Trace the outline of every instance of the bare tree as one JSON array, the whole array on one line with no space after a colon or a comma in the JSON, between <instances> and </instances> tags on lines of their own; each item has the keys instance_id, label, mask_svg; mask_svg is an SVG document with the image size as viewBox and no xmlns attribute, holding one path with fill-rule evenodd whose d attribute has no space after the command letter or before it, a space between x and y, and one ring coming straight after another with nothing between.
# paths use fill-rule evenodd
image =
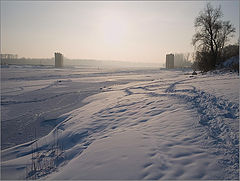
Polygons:
<instances>
[{"instance_id":1,"label":"bare tree","mask_svg":"<svg viewBox=\"0 0 240 181\"><path fill-rule=\"evenodd\" d=\"M234 31L235 33L235 29L233 26L230 22L231 21L224 21L220 19L223 17L223 14L220 6L217 8L215 10L209 2L204 10L200 12L199 16L195 19L194 26L196 30L196 32L192 40L193 45L198 49L198 52L204 52L204 53L209 55L208 58L208 63L209 69L215 68L216 63L218 63L220 57L223 49L226 44L233 35Z\"/></svg>"}]
</instances>

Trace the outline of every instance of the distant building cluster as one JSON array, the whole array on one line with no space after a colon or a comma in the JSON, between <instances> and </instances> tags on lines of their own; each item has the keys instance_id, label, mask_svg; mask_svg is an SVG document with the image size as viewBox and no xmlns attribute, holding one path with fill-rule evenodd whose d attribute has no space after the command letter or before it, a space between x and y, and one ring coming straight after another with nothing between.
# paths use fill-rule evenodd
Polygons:
<instances>
[{"instance_id":1,"label":"distant building cluster","mask_svg":"<svg viewBox=\"0 0 240 181\"><path fill-rule=\"evenodd\" d=\"M17 59L18 57L18 55L16 54L0 54L0 58L1 60L8 59L8 60L13 59Z\"/></svg>"},{"instance_id":2,"label":"distant building cluster","mask_svg":"<svg viewBox=\"0 0 240 181\"><path fill-rule=\"evenodd\" d=\"M18 55L16 54L0 54L0 61L1 65L5 65L9 63L12 63L18 60Z\"/></svg>"},{"instance_id":3,"label":"distant building cluster","mask_svg":"<svg viewBox=\"0 0 240 181\"><path fill-rule=\"evenodd\" d=\"M169 54L167 54L166 57L166 67L167 69L178 68L182 68L191 67L192 64L190 60L189 62L189 58L190 54L188 52L187 54L179 53L171 54L173 53Z\"/></svg>"},{"instance_id":4,"label":"distant building cluster","mask_svg":"<svg viewBox=\"0 0 240 181\"><path fill-rule=\"evenodd\" d=\"M55 66L56 68L63 67L63 55L60 53L56 52L55 55Z\"/></svg>"}]
</instances>

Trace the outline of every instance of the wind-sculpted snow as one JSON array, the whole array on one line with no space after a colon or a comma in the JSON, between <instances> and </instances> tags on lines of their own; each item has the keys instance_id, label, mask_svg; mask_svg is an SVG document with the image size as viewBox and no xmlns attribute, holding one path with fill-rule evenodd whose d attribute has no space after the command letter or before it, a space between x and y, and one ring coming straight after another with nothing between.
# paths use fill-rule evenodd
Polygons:
<instances>
[{"instance_id":1,"label":"wind-sculpted snow","mask_svg":"<svg viewBox=\"0 0 240 181\"><path fill-rule=\"evenodd\" d=\"M69 179L73 180L96 179L140 179L157 180L176 179L180 180L191 179L238 179L239 171L239 141L238 133L239 105L236 101L232 102L224 96L220 97L208 91L194 82L203 80L201 76L190 77L179 71L165 71L158 73L162 76L150 75L148 80L134 81L126 84L103 87L100 93L88 97L83 100L84 106L60 116L61 122L49 134L35 141L20 145L2 151L2 170L3 178L7 178L7 174L12 173L12 178L26 178L25 167L31 166L31 156L32 152L44 153L42 157L51 158L56 162L56 154L50 154L54 145L57 141L61 148L59 152L61 153L55 167L44 171L44 174L40 174L36 171L30 174L35 174L36 178L60 180ZM217 80L219 84L224 83L238 82L235 75L226 75ZM215 76L203 79L209 82L216 81Z\"/></svg>"}]
</instances>

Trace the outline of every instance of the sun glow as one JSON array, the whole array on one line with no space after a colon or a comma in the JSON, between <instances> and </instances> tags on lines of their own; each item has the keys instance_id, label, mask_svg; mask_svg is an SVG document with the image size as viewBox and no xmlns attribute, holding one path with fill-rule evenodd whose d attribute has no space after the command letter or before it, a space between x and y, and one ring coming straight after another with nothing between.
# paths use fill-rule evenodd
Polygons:
<instances>
[{"instance_id":1,"label":"sun glow","mask_svg":"<svg viewBox=\"0 0 240 181\"><path fill-rule=\"evenodd\" d=\"M104 42L111 45L117 45L122 44L125 39L126 41L126 37L128 32L128 24L127 19L125 19L122 15L114 13L115 12L107 12L102 18L99 25L100 31L101 34Z\"/></svg>"}]
</instances>

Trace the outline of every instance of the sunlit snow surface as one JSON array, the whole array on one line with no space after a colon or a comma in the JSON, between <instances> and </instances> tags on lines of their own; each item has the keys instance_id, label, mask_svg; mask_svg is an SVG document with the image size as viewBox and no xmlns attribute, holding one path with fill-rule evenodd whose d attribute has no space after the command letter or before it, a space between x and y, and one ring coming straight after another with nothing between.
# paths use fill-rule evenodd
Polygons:
<instances>
[{"instance_id":1,"label":"sunlit snow surface","mask_svg":"<svg viewBox=\"0 0 240 181\"><path fill-rule=\"evenodd\" d=\"M1 108L6 122L17 117L24 123L26 114L18 115L18 109L15 114L12 109L18 105L27 111L31 109L38 109L48 118L52 108L56 109L55 104L59 105L60 110L52 113L57 126L47 135L37 140L6 149L2 151L2 179L26 179L26 167L31 164L33 145L38 145L38 150L33 150L42 153L47 153L57 139L62 148L63 155L56 168L39 178L56 180L77 179L173 179L238 179L239 171L239 78L237 74L226 73L222 74L211 74L192 76L187 71L158 69L134 70L111 70L62 69L25 67L25 69L17 67L1 68L2 78L2 97ZM51 122L51 119L45 119L41 116L38 120L39 124L47 120ZM83 90L89 94L80 94ZM70 111L63 111L65 108ZM44 104L44 109L40 104ZM23 112L19 109L19 114Z\"/></svg>"}]
</instances>

